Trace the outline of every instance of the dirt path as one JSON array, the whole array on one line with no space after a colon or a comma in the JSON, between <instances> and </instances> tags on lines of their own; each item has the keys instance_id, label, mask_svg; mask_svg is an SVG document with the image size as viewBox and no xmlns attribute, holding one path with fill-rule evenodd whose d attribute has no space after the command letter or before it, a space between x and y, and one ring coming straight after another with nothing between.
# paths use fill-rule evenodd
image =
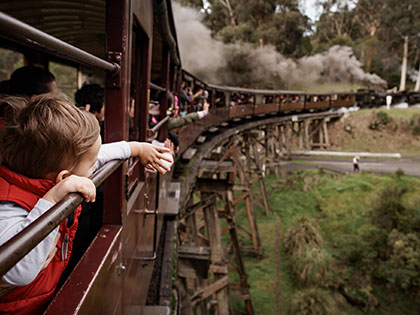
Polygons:
<instances>
[{"instance_id":1,"label":"dirt path","mask_svg":"<svg viewBox=\"0 0 420 315\"><path fill-rule=\"evenodd\" d=\"M281 259L280 255L281 241L280 233L281 229L281 223L280 218L276 216L276 232L274 236L274 253L275 275L275 314L283 314L282 309L282 295L280 281L281 283L281 267L280 269Z\"/></svg>"}]
</instances>

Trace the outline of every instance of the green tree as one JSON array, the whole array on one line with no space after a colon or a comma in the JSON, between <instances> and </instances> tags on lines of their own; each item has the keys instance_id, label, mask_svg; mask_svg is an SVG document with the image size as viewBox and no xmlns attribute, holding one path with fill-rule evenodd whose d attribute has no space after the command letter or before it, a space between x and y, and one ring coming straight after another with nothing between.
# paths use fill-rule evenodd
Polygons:
<instances>
[{"instance_id":1,"label":"green tree","mask_svg":"<svg viewBox=\"0 0 420 315\"><path fill-rule=\"evenodd\" d=\"M407 0L403 1L391 0L387 0L381 18L381 22L386 29L386 38L392 51L399 55L402 61L401 66L401 71L400 90L406 90L406 76L408 64L416 58L418 52L414 42L417 38L420 31L420 2L417 0Z\"/></svg>"}]
</instances>

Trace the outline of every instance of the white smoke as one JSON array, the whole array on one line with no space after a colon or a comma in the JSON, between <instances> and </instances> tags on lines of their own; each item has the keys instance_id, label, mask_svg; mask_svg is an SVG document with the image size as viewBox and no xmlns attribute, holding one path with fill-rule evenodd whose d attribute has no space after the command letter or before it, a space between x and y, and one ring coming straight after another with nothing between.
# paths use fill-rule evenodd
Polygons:
<instances>
[{"instance_id":1,"label":"white smoke","mask_svg":"<svg viewBox=\"0 0 420 315\"><path fill-rule=\"evenodd\" d=\"M190 8L182 6L174 1L172 4L177 32L182 65L184 69L200 77L207 79L212 83L219 82L218 70L226 65L225 59L223 58L225 46L222 42L215 40L211 37L211 32L201 21L202 18L199 12Z\"/></svg>"},{"instance_id":2,"label":"white smoke","mask_svg":"<svg viewBox=\"0 0 420 315\"><path fill-rule=\"evenodd\" d=\"M264 47L255 47L248 44L225 44L212 38L210 30L201 23L202 15L193 9L182 6L175 2L173 8L183 68L210 83L235 85L239 84L251 86L257 82L272 81L281 82L284 88L298 87L303 88L311 86L319 81L336 82L356 82L376 86L386 86L386 82L377 75L364 72L360 63L354 55L351 47L339 46L333 46L327 51L317 55L304 57L296 61L285 57L278 53L274 46L268 45ZM246 76L229 71L228 63L239 56L243 57L239 61L241 65L248 69Z\"/></svg>"}]
</instances>

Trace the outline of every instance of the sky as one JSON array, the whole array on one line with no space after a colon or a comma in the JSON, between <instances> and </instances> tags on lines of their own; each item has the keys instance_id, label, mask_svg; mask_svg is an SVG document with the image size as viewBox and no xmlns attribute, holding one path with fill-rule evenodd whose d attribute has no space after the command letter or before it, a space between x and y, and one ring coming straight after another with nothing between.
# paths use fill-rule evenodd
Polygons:
<instances>
[{"instance_id":1,"label":"sky","mask_svg":"<svg viewBox=\"0 0 420 315\"><path fill-rule=\"evenodd\" d=\"M322 7L320 6L315 3L320 1L318 0L301 0L301 9L305 15L307 15L312 21L316 21L319 17L322 11ZM354 8L356 1L347 0L348 6L349 4L350 9ZM334 10L334 6L332 9Z\"/></svg>"},{"instance_id":2,"label":"sky","mask_svg":"<svg viewBox=\"0 0 420 315\"><path fill-rule=\"evenodd\" d=\"M317 20L319 16L321 13L321 7L316 5L316 1L318 0L301 0L302 5L302 9L303 13L309 17L313 21Z\"/></svg>"}]
</instances>

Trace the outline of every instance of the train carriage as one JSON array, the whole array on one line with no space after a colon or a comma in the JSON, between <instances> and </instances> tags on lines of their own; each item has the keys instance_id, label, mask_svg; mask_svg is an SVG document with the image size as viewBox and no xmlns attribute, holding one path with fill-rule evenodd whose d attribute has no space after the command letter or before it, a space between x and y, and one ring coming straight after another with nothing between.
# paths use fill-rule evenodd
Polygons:
<instances>
[{"instance_id":1,"label":"train carriage","mask_svg":"<svg viewBox=\"0 0 420 315\"><path fill-rule=\"evenodd\" d=\"M181 67L170 1L131 0L41 1L1 1L0 6L0 47L24 55L24 65L51 68L52 62L65 65L75 70L74 85L80 89L84 75L92 77L105 86L105 142L124 140L146 141L148 131L148 106L150 95L158 90L161 109L161 119L165 120L169 93L176 93L180 83ZM48 308L47 314L70 313L122 314L148 309L145 305L170 305L171 292L159 292L160 285L153 285L155 278L163 281L172 277L153 276L155 260L161 260L158 246L162 231L169 229L177 209L169 200L171 173L163 176L144 170L137 161L132 159L124 162L116 161L106 165L94 175L94 181L98 186L104 181L104 204L100 227L93 238L81 246L88 249L75 256L74 268ZM9 242L0 249L0 257L3 274L19 260L10 256L12 251L21 257L33 247L41 240L80 204L82 200L80 196L71 196L64 202L57 204L43 222L21 232L16 242ZM161 140L166 137L166 124L159 124ZM135 113L131 129L129 111L133 104ZM54 222L49 227L45 228L45 222ZM82 223L78 232L82 233L84 228ZM96 220L88 215L86 220Z\"/></svg>"}]
</instances>

